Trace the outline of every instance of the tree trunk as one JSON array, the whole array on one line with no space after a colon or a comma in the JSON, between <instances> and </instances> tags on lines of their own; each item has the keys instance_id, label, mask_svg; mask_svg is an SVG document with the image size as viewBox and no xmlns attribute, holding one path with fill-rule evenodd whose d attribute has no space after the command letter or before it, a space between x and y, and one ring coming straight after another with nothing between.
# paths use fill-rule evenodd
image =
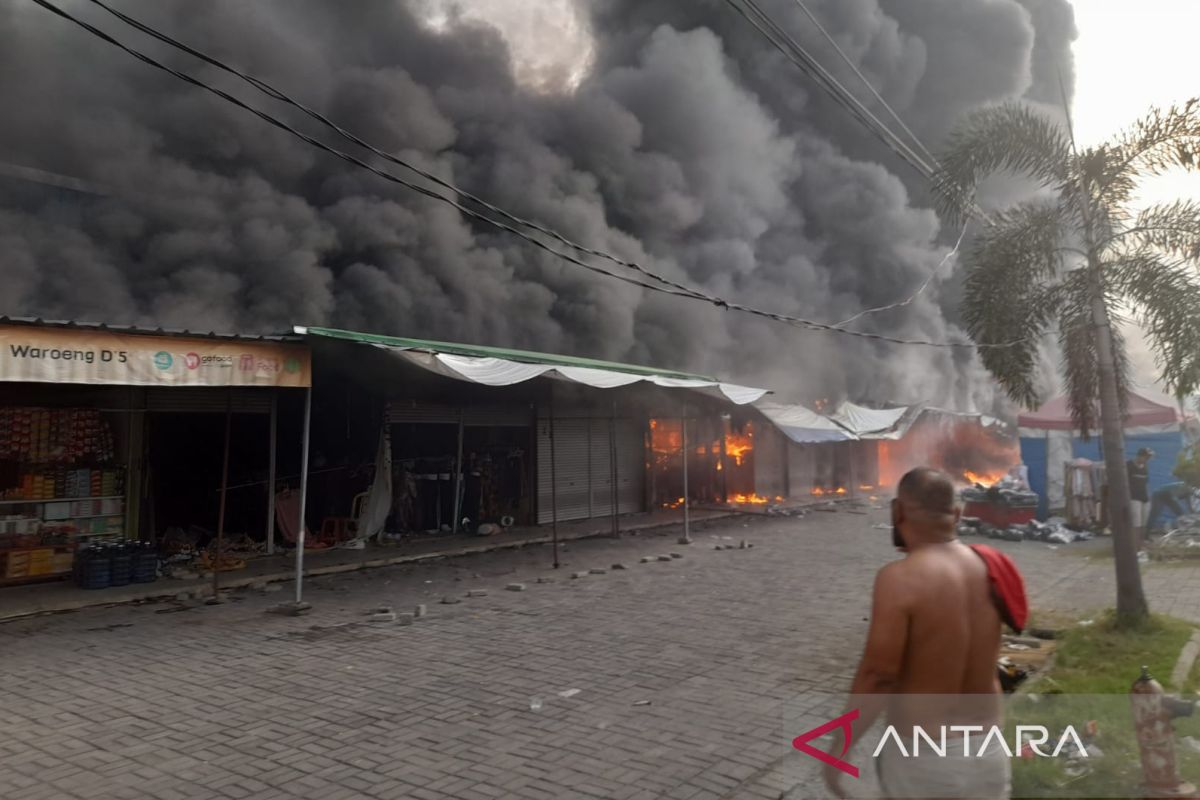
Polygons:
<instances>
[{"instance_id":1,"label":"tree trunk","mask_svg":"<svg viewBox=\"0 0 1200 800\"><path fill-rule=\"evenodd\" d=\"M1113 546L1117 588L1117 614L1120 624L1139 623L1148 616L1148 609L1142 585L1136 545L1131 524L1130 490L1126 468L1123 420L1113 349L1111 322L1101 289L1097 286L1092 297L1092 319L1095 327L1099 377L1101 430L1108 485L1108 514L1113 536Z\"/></svg>"}]
</instances>

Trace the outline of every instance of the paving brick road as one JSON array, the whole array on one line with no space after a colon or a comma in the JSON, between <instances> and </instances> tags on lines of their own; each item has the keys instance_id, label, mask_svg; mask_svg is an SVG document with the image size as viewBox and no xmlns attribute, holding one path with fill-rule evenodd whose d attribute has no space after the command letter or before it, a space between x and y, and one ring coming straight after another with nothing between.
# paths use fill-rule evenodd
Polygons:
<instances>
[{"instance_id":1,"label":"paving brick road","mask_svg":"<svg viewBox=\"0 0 1200 800\"><path fill-rule=\"evenodd\" d=\"M491 798L669 798L676 800L821 796L811 766L789 751L784 708L821 722L837 711L827 693L845 688L862 644L872 574L892 553L879 509L866 512L816 513L803 520L766 518L722 522L696 533L696 544L678 547L673 533L571 543L561 570L548 569L549 548L539 547L318 580L311 584L312 615L294 619L265 613L286 594L244 593L223 606L164 613L171 605L110 608L0 625L0 796L6 800L65 798L394 798L484 800ZM1085 556L1087 544L1060 548L1024 543L1008 546L1026 571L1036 607L1083 611L1112 603L1111 560ZM1158 610L1200 620L1200 569L1158 566L1146 572L1152 600ZM427 603L428 615L411 625L368 622L366 613L379 604L405 611ZM629 568L572 580L571 573L621 562ZM735 544L744 537L754 548L716 552L714 544ZM673 553L684 558L640 564L640 557Z\"/></svg>"}]
</instances>

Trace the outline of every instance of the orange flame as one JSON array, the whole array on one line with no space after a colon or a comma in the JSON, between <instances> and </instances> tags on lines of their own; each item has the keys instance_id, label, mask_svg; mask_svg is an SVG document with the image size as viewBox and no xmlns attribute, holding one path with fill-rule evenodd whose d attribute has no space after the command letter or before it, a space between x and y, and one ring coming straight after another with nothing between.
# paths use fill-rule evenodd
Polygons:
<instances>
[{"instance_id":1,"label":"orange flame","mask_svg":"<svg viewBox=\"0 0 1200 800\"><path fill-rule=\"evenodd\" d=\"M744 435L731 430L726 436L725 445L726 456L733 459L736 465L741 466L747 454L753 450L753 431L748 424Z\"/></svg>"},{"instance_id":2,"label":"orange flame","mask_svg":"<svg viewBox=\"0 0 1200 800\"><path fill-rule=\"evenodd\" d=\"M989 487L997 483L1005 477L1007 473L1004 471L993 471L985 473L977 473L970 471L963 471L963 477L972 484L978 484L985 487Z\"/></svg>"},{"instance_id":3,"label":"orange flame","mask_svg":"<svg viewBox=\"0 0 1200 800\"><path fill-rule=\"evenodd\" d=\"M847 494L847 490L842 486L832 490L827 490L820 487L814 487L811 492L812 495L817 496L824 496L835 495L839 496Z\"/></svg>"},{"instance_id":4,"label":"orange flame","mask_svg":"<svg viewBox=\"0 0 1200 800\"><path fill-rule=\"evenodd\" d=\"M748 495L740 493L730 496L728 502L732 504L743 504L764 505L771 502L768 498L760 496L754 493Z\"/></svg>"}]
</instances>

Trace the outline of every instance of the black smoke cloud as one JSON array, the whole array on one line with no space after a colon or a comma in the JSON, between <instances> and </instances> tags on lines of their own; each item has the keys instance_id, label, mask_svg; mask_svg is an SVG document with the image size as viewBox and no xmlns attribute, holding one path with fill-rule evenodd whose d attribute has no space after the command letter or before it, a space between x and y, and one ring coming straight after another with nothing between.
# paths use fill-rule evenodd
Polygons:
<instances>
[{"instance_id":1,"label":"black smoke cloud","mask_svg":"<svg viewBox=\"0 0 1200 800\"><path fill-rule=\"evenodd\" d=\"M985 406L993 400L989 381L970 352L897 347L795 329L599 278L314 150L220 100L141 64L29 3L0 6L0 103L11 113L0 134L4 162L84 179L102 188L103 196L81 195L0 177L0 263L6 290L2 313L265 332L296 324L325 324L398 334L549 350L715 373L805 399L832 397ZM213 2L126 0L122 9L276 84L375 144L575 238L750 305L831 322L906 297L938 266L958 232L940 227L918 178L799 74L720 0L576 0L594 38L594 63L573 92L539 92L515 80L511 47L497 29L467 18L436 31L404 0ZM979 104L1021 97L1052 105L1061 71L1069 89L1072 16L1066 0L813 0L811 6L847 52L929 145L937 143L959 115ZM862 327L914 338L954 339L953 311L939 300L954 281L946 274L910 306L862 321ZM268 102L227 77L132 33L78 0L66 6L166 61L262 105ZM791 0L764 0L764 6L847 83L854 81ZM271 111L314 130L282 107Z\"/></svg>"}]
</instances>

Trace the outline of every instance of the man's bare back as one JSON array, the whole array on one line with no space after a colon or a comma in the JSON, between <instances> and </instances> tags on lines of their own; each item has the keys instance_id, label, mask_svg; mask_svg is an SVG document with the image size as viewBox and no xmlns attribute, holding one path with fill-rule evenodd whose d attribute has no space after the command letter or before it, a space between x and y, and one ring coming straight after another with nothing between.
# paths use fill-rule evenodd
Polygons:
<instances>
[{"instance_id":1,"label":"man's bare back","mask_svg":"<svg viewBox=\"0 0 1200 800\"><path fill-rule=\"evenodd\" d=\"M991 594L986 566L978 555L958 541L919 546L905 558L884 568L895 572L898 580L884 582L898 589L891 600L908 611L907 641L888 716L892 725L992 724L998 713L998 704L979 698L979 702L964 702L959 698L941 705L928 695L996 695L999 691L996 668L1000 644L1001 622ZM912 703L905 703L903 695L912 697Z\"/></svg>"}]
</instances>

